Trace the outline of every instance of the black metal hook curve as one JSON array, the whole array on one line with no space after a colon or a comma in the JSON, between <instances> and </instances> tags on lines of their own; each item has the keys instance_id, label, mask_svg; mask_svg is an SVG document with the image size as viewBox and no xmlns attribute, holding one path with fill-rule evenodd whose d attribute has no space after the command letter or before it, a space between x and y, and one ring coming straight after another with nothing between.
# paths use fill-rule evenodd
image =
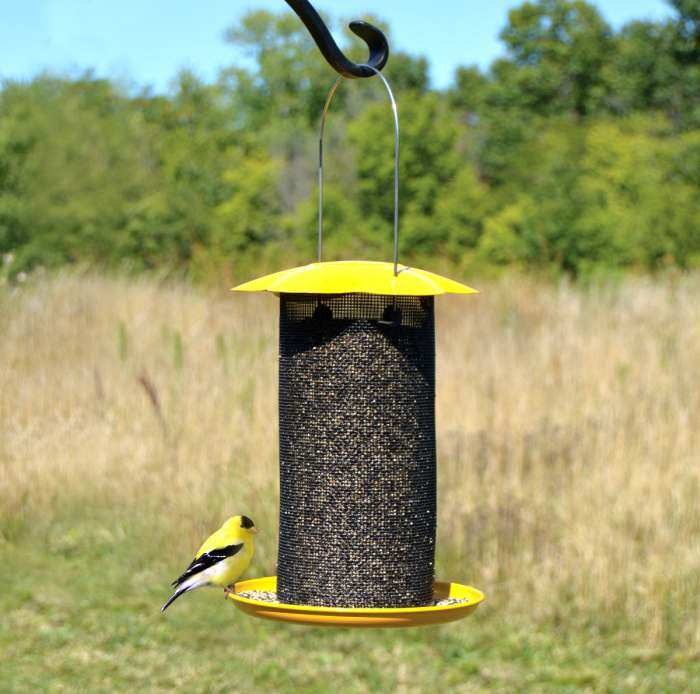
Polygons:
<instances>
[{"instance_id":1,"label":"black metal hook curve","mask_svg":"<svg viewBox=\"0 0 700 694\"><path fill-rule=\"evenodd\" d=\"M354 21L349 24L351 31L364 40L369 49L370 54L366 64L357 64L347 59L336 43L328 29L321 18L308 0L285 0L306 26L327 62L340 74L347 78L357 78L372 77L385 66L389 56L389 47L385 35L377 28L371 24L363 21Z\"/></svg>"}]
</instances>

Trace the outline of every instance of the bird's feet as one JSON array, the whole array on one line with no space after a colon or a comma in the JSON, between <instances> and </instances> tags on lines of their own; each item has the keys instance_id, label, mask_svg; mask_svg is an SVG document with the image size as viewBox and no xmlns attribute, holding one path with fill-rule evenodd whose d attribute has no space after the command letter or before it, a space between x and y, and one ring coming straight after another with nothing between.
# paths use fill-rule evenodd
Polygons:
<instances>
[{"instance_id":1,"label":"bird's feet","mask_svg":"<svg viewBox=\"0 0 700 694\"><path fill-rule=\"evenodd\" d=\"M227 586L223 588L225 600L230 595L231 595L235 594L235 591L232 586Z\"/></svg>"}]
</instances>

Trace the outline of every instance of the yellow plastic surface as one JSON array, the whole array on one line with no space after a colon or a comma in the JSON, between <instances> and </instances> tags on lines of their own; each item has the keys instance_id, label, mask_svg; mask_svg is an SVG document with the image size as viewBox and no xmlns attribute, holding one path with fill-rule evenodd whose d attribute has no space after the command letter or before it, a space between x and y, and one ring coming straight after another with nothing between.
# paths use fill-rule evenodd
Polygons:
<instances>
[{"instance_id":1,"label":"yellow plastic surface","mask_svg":"<svg viewBox=\"0 0 700 694\"><path fill-rule=\"evenodd\" d=\"M250 591L277 592L277 576L269 576L241 581L235 584L235 592L227 595L240 610L255 617L308 625L335 627L408 627L434 625L462 619L472 613L485 598L484 594L476 588L455 583L441 582L434 582L434 597L438 599L453 598L465 599L469 602L448 605L405 608L344 608L295 605L267 602L241 597L238 593Z\"/></svg>"},{"instance_id":2,"label":"yellow plastic surface","mask_svg":"<svg viewBox=\"0 0 700 694\"><path fill-rule=\"evenodd\" d=\"M365 293L383 295L410 296L432 296L444 294L471 294L479 292L475 289L431 272L399 265L399 273L395 277L393 263L368 261L336 261L315 263L271 274L245 283L233 288L233 291L258 292L324 294Z\"/></svg>"}]
</instances>

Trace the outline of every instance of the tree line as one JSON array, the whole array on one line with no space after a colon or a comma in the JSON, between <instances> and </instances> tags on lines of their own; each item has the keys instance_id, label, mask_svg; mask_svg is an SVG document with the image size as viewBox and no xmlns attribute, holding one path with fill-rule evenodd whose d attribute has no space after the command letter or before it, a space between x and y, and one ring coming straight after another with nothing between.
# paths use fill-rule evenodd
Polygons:
<instances>
[{"instance_id":1,"label":"tree line","mask_svg":"<svg viewBox=\"0 0 700 694\"><path fill-rule=\"evenodd\" d=\"M486 69L459 67L449 88L433 89L426 57L394 51L384 71L397 95L401 124L400 193L401 260L450 266L454 272L484 271L506 266L582 277L626 269L654 271L671 265L685 269L700 265L700 0L671 0L672 15L664 21L632 21L615 32L594 6L582 0L536 0L512 9L500 35L505 52ZM334 76L294 14L255 11L226 32L226 40L246 50L251 61L223 69L215 83L205 83L189 71L178 74L168 95L131 91L88 74L74 79L46 74L27 82L4 81L0 94L0 247L7 275L77 263L134 270L184 271L196 278L248 273L252 265L280 267L315 258L317 137L321 109ZM389 258L391 253L393 125L387 99L376 79L343 82L328 117L325 203L326 258ZM364 48L345 34L345 51L356 61L364 59ZM454 36L468 38L470 28L455 28Z\"/></svg>"}]
</instances>

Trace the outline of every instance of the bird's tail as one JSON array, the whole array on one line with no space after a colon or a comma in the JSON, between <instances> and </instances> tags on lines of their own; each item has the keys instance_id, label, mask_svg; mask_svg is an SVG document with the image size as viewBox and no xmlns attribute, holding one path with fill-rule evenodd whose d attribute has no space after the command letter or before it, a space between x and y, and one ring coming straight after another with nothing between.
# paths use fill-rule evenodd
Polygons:
<instances>
[{"instance_id":1,"label":"bird's tail","mask_svg":"<svg viewBox=\"0 0 700 694\"><path fill-rule=\"evenodd\" d=\"M197 584L184 585L179 587L170 597L161 608L160 612L162 613L178 598L182 595L189 591L199 587L203 584L195 583Z\"/></svg>"}]
</instances>

